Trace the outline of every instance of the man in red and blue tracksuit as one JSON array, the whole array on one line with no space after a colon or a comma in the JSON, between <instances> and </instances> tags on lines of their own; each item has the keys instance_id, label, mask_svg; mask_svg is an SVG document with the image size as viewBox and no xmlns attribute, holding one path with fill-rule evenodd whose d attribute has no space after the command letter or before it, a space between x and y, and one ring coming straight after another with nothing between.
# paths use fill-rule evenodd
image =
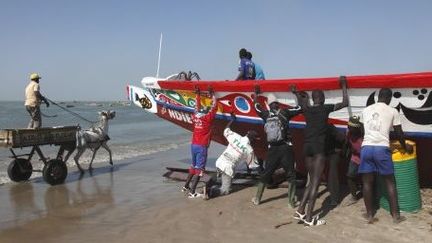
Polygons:
<instances>
[{"instance_id":1,"label":"man in red and blue tracksuit","mask_svg":"<svg viewBox=\"0 0 432 243\"><path fill-rule=\"evenodd\" d=\"M196 88L196 105L195 112L192 117L193 127L194 125L193 131L191 149L192 158L192 162L187 179L182 191L189 191L188 197L191 198L202 197L203 195L195 192L196 187L199 181L205 170L207 159L207 152L210 142L211 138L212 124L217 112L217 102L213 90L209 90L209 92L212 97L212 105L206 109L201 109L200 90ZM192 182L191 187L188 185Z\"/></svg>"}]
</instances>

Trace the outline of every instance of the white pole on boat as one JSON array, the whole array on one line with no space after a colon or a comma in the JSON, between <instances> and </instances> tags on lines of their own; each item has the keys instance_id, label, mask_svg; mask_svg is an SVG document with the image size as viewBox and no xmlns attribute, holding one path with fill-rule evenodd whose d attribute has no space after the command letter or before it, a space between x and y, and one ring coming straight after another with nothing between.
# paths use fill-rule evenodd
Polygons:
<instances>
[{"instance_id":1,"label":"white pole on boat","mask_svg":"<svg viewBox=\"0 0 432 243\"><path fill-rule=\"evenodd\" d=\"M156 78L159 78L160 61L161 57L161 52L162 40L163 36L161 32L160 38L160 42L158 56L158 60L157 69Z\"/></svg>"}]
</instances>

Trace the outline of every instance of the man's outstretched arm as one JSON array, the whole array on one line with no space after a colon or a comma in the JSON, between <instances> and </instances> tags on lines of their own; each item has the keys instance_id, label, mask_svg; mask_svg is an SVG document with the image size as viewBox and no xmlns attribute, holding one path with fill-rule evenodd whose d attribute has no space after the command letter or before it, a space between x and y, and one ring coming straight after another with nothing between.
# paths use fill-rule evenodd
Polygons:
<instances>
[{"instance_id":1,"label":"man's outstretched arm","mask_svg":"<svg viewBox=\"0 0 432 243\"><path fill-rule=\"evenodd\" d=\"M303 111L304 110L306 109L310 106L309 103L309 96L307 92L301 91L297 91L297 89L295 85L291 85L290 88L291 92L296 96L297 100L297 105L301 107Z\"/></svg>"},{"instance_id":2,"label":"man's outstretched arm","mask_svg":"<svg viewBox=\"0 0 432 243\"><path fill-rule=\"evenodd\" d=\"M339 79L340 85L342 89L343 97L343 99L341 103L339 103L335 104L334 111L339 110L348 106L348 102L347 85L347 80L345 76L341 76Z\"/></svg>"},{"instance_id":3,"label":"man's outstretched arm","mask_svg":"<svg viewBox=\"0 0 432 243\"><path fill-rule=\"evenodd\" d=\"M196 85L195 90L196 95L195 104L196 102L195 107L195 112L199 112L201 107L200 92L200 90Z\"/></svg>"},{"instance_id":4,"label":"man's outstretched arm","mask_svg":"<svg viewBox=\"0 0 432 243\"><path fill-rule=\"evenodd\" d=\"M236 117L234 113L231 113L231 119L228 123L225 128L230 128L232 124L236 119Z\"/></svg>"}]
</instances>

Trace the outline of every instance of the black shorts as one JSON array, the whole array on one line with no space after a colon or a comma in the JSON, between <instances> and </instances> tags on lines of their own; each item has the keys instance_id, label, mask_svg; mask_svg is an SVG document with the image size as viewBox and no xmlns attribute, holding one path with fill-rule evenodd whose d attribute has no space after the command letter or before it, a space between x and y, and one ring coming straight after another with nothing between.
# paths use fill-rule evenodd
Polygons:
<instances>
[{"instance_id":1,"label":"black shorts","mask_svg":"<svg viewBox=\"0 0 432 243\"><path fill-rule=\"evenodd\" d=\"M310 157L314 156L318 154L325 154L326 150L326 147L324 143L305 143L303 147L303 152L305 156Z\"/></svg>"}]
</instances>

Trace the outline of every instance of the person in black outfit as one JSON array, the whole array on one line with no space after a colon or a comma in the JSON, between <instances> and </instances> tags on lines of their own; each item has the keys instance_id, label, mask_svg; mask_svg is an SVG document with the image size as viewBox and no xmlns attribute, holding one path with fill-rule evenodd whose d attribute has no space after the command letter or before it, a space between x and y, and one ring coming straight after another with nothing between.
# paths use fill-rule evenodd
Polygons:
<instances>
[{"instance_id":1,"label":"person in black outfit","mask_svg":"<svg viewBox=\"0 0 432 243\"><path fill-rule=\"evenodd\" d=\"M310 226L325 224L325 220L320 220L316 217L312 218L312 214L317 196L321 175L325 166L326 152L326 145L325 145L328 128L328 117L331 112L341 109L347 106L348 102L346 82L346 78L342 76L340 79L340 83L343 93L343 100L341 103L333 104L324 104L325 100L324 94L322 90L314 90L312 93L313 105L311 106L307 104L302 107L306 122L306 126L304 130L304 145L305 165L310 177L309 183L304 192L304 194L298 209L295 213L294 218L303 221L305 225ZM305 99L305 93L296 92L295 87L292 87L292 91L297 95L298 99ZM308 207L305 214L305 207L308 202Z\"/></svg>"},{"instance_id":2,"label":"person in black outfit","mask_svg":"<svg viewBox=\"0 0 432 243\"><path fill-rule=\"evenodd\" d=\"M336 127L332 124L328 124L327 127L326 150L326 156L329 163L329 168L327 182L327 187L330 194L330 206L335 207L339 204L340 199L339 198L339 190L340 192L339 183L339 175L338 166L341 159L341 153L345 143L345 134L338 131Z\"/></svg>"},{"instance_id":3,"label":"person in black outfit","mask_svg":"<svg viewBox=\"0 0 432 243\"><path fill-rule=\"evenodd\" d=\"M296 176L294 165L294 154L291 140L291 136L288 129L289 122L291 118L303 112L299 107L292 109L281 109L278 101L272 94L268 96L267 102L269 105L270 110L263 110L259 103L257 101L257 97L260 92L258 85L255 89L254 106L257 113L263 120L266 124L268 118L278 116L283 128L280 141L268 142L268 149L266 165L260 176L260 180L257 186L256 196L252 198L252 203L255 205L259 205L266 185L272 181L272 176L276 169L282 166L286 172L288 184L288 194L289 204L291 207L295 207Z\"/></svg>"}]
</instances>

